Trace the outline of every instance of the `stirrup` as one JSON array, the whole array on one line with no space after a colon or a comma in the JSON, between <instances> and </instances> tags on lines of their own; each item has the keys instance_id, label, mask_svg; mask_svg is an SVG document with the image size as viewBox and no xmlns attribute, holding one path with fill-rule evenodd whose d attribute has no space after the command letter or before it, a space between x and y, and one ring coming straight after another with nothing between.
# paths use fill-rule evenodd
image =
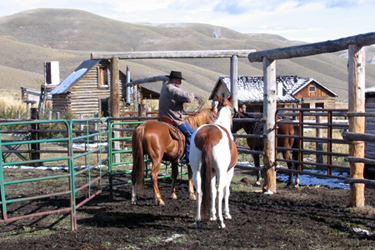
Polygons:
<instances>
[{"instance_id":1,"label":"stirrup","mask_svg":"<svg viewBox=\"0 0 375 250\"><path fill-rule=\"evenodd\" d=\"M179 163L184 164L188 164L189 163L189 159L185 156L187 155L185 153L181 159L180 159Z\"/></svg>"}]
</instances>

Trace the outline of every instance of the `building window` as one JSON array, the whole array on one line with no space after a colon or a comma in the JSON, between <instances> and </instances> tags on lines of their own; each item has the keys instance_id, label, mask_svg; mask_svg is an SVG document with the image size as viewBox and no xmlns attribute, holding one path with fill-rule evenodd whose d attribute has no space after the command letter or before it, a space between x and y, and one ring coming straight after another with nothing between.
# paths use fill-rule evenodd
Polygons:
<instances>
[{"instance_id":1,"label":"building window","mask_svg":"<svg viewBox=\"0 0 375 250\"><path fill-rule=\"evenodd\" d=\"M315 92L316 91L316 87L314 85L310 85L312 86L309 86L309 92Z\"/></svg>"},{"instance_id":2,"label":"building window","mask_svg":"<svg viewBox=\"0 0 375 250\"><path fill-rule=\"evenodd\" d=\"M100 106L99 109L100 113L102 116L103 117L108 117L109 115L109 99L101 99L99 100L100 102L99 101Z\"/></svg>"},{"instance_id":3,"label":"building window","mask_svg":"<svg viewBox=\"0 0 375 250\"><path fill-rule=\"evenodd\" d=\"M98 71L98 85L99 87L108 88L108 67L104 66L100 66L98 69L99 73Z\"/></svg>"},{"instance_id":4,"label":"building window","mask_svg":"<svg viewBox=\"0 0 375 250\"><path fill-rule=\"evenodd\" d=\"M316 105L316 108L320 108L324 109L324 103L316 103L315 107Z\"/></svg>"}]
</instances>

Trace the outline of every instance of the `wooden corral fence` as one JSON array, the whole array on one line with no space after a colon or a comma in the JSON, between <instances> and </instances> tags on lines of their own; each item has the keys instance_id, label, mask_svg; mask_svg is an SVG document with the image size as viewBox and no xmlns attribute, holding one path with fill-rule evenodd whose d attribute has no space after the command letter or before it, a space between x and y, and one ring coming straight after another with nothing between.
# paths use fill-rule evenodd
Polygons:
<instances>
[{"instance_id":1,"label":"wooden corral fence","mask_svg":"<svg viewBox=\"0 0 375 250\"><path fill-rule=\"evenodd\" d=\"M341 173L350 171L350 167L345 162L348 155L348 140L342 136L344 131L348 131L348 122L346 119L348 110L344 109L330 109L284 108L277 109L277 120L275 125L276 131L280 124L293 124L295 131L295 135L289 135L275 134L275 150L279 151L284 150L290 150L297 154L297 158L287 159L280 158L281 154L275 154L275 162L277 162L276 172L283 172L304 174L321 177L325 177L345 180L350 179ZM265 121L261 113L246 113L255 117L253 118L234 118L232 122L252 122L250 123ZM279 147L277 141L282 138L294 138L295 142L294 147L287 148L283 147ZM264 151L252 150L247 147L238 147L238 152L246 154L255 154L262 155ZM264 139L264 134L232 134L237 138L251 138ZM294 164L299 167L295 169L291 169L281 166L281 162ZM259 167L250 167L246 164L238 164L236 166L241 168L259 170ZM311 172L310 169L318 169L323 172ZM375 181L369 183L374 185Z\"/></svg>"},{"instance_id":2,"label":"wooden corral fence","mask_svg":"<svg viewBox=\"0 0 375 250\"><path fill-rule=\"evenodd\" d=\"M348 110L344 109L317 109L295 108L285 108L277 110L277 116L292 116L297 117L297 120L290 120L286 119L277 121L276 126L282 123L293 124L295 128L295 136L280 135L276 135L276 145L278 139L283 138L294 137L297 148L291 148L291 150L298 153L298 159L292 159L292 160L277 158L277 154L275 161L291 162L298 165L298 169L294 170L288 170L276 169L279 171L293 172L318 176L324 176L333 177L339 179L347 179L347 176L340 176L339 174L333 175L333 170L339 171L348 171L351 169L345 163L345 158L349 156L347 147L349 143L342 135L343 131L348 131L348 121L344 119L347 117ZM326 169L326 174L317 174L304 172L304 166L308 166L316 168L322 168ZM283 150L288 149L275 146L277 150Z\"/></svg>"},{"instance_id":3,"label":"wooden corral fence","mask_svg":"<svg viewBox=\"0 0 375 250\"><path fill-rule=\"evenodd\" d=\"M336 40L291 47L281 48L250 53L248 57L250 62L263 62L263 71L265 91L264 92L264 116L266 119L266 125L264 131L264 141L265 145L264 152L264 163L266 171L264 189L272 193L276 192L275 149L275 137L276 91L276 60L281 59L287 59L340 51L344 50L348 50L348 80L349 86L348 91L349 95L349 133L365 133L365 121L362 115L365 110L365 46L371 45L375 43L375 33L368 33ZM350 206L357 207L363 207L365 204L364 193L365 185L362 183L350 183ZM350 156L356 158L364 158L364 142L357 140L350 140L349 149ZM357 161L350 162L350 177L357 180L363 179L364 163Z\"/></svg>"}]
</instances>

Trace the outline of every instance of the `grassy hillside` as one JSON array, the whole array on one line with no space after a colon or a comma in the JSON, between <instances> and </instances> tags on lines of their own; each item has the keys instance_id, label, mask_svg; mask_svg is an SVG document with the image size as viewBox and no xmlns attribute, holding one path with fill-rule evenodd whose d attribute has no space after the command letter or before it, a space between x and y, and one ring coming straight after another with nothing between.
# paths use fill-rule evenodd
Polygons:
<instances>
[{"instance_id":1,"label":"grassy hillside","mask_svg":"<svg viewBox=\"0 0 375 250\"><path fill-rule=\"evenodd\" d=\"M201 24L166 24L162 25L142 24L131 24L113 20L82 11L65 9L35 9L0 18L0 89L18 90L22 86L32 87L39 89L43 81L44 70L43 61L60 61L61 81L84 60L89 59L92 52L107 51L105 52L185 50L253 49L260 50L289 46L299 44L276 35L268 34L243 34L223 27ZM230 69L230 59L199 59L155 60L137 60L121 61L121 69L125 70L128 64L130 67L132 79L167 74L172 70L180 70L187 80L182 87L207 98L220 75L229 75ZM341 52L288 60L278 60L277 65L277 75L297 75L303 77L313 77L339 94L341 99L347 99L347 74L345 53ZM239 75L262 75L262 63L251 63L246 59L241 59L239 65ZM367 86L375 86L375 65L367 63ZM368 61L372 61L375 51L374 47L368 47ZM154 89L160 89L160 82L149 85Z\"/></svg>"}]
</instances>

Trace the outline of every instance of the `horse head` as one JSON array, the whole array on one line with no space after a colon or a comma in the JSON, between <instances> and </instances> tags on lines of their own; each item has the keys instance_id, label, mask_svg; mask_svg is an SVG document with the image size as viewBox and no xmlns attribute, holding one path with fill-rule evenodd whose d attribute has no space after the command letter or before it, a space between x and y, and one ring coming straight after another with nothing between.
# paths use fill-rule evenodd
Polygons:
<instances>
[{"instance_id":1,"label":"horse head","mask_svg":"<svg viewBox=\"0 0 375 250\"><path fill-rule=\"evenodd\" d=\"M235 133L241 129L243 129L248 133L253 125L254 127L255 122L241 121L234 121L233 124L232 129L232 133ZM238 112L236 109L233 117L238 119L255 118L253 115L243 112L241 108L240 108Z\"/></svg>"},{"instance_id":2,"label":"horse head","mask_svg":"<svg viewBox=\"0 0 375 250\"><path fill-rule=\"evenodd\" d=\"M232 122L232 120L234 113L233 107L231 101L233 96L232 95L228 98L222 98L218 95L216 94L218 101L218 107L217 105L218 111L218 117L216 121L215 120L215 124L220 124L227 128L229 132L231 130Z\"/></svg>"}]
</instances>

